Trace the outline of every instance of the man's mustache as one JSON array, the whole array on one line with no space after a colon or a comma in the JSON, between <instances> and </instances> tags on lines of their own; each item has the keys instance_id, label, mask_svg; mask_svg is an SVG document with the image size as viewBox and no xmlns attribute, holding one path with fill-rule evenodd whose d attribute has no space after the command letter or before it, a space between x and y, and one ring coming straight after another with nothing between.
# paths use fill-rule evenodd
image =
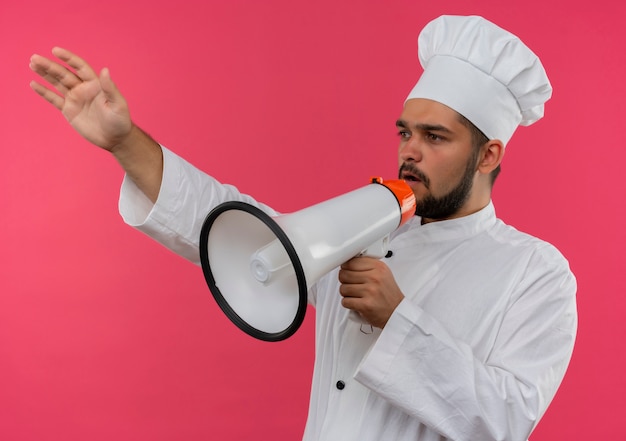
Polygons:
<instances>
[{"instance_id":1,"label":"man's mustache","mask_svg":"<svg viewBox=\"0 0 626 441\"><path fill-rule=\"evenodd\" d=\"M412 163L402 163L399 169L399 178L402 179L405 174L413 176L419 179L424 185L428 190L430 186L430 181L428 177Z\"/></svg>"}]
</instances>

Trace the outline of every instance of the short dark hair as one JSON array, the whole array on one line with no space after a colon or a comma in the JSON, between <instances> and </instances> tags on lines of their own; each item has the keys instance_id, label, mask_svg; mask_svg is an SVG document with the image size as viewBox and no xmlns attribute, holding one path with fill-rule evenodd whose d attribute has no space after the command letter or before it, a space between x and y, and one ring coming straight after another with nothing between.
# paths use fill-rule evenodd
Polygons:
<instances>
[{"instance_id":1,"label":"short dark hair","mask_svg":"<svg viewBox=\"0 0 626 441\"><path fill-rule=\"evenodd\" d=\"M459 113L459 119L461 123L469 129L471 136L472 146L476 153L477 153L480 148L490 140L478 127L465 117ZM499 165L490 173L491 179L491 184L493 185L495 181L501 170L501 165Z\"/></svg>"}]
</instances>

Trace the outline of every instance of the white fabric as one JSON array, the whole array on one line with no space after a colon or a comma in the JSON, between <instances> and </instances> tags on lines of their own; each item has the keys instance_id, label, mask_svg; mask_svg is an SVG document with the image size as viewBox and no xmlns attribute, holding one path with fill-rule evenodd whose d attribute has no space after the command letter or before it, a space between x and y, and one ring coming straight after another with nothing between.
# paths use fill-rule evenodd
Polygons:
<instances>
[{"instance_id":1,"label":"white fabric","mask_svg":"<svg viewBox=\"0 0 626 441\"><path fill-rule=\"evenodd\" d=\"M311 290L310 300L316 309L316 358L308 418L304 441L459 440L525 440L546 409L562 379L571 355L576 330L575 281L566 261L553 246L518 231L496 219L492 203L479 212L463 218L421 225L416 217L394 233L389 244L394 256L385 260L406 297L384 328L365 335L340 304L336 270L321 279ZM151 235L177 253L197 263L197 242L204 215L217 203L233 199L255 204L273 215L274 211L237 192L233 187L221 185L164 148L165 167L161 192L153 208L128 179L123 184L119 208L126 222ZM346 386L341 391L335 386L340 379Z\"/></svg>"},{"instance_id":2,"label":"white fabric","mask_svg":"<svg viewBox=\"0 0 626 441\"><path fill-rule=\"evenodd\" d=\"M529 126L544 115L544 103L551 97L552 88L539 58L516 36L479 16L442 16L425 25L418 39L418 56L424 72L406 99L419 98L431 99L446 105L466 117L490 139L499 139L506 145L519 124Z\"/></svg>"}]
</instances>

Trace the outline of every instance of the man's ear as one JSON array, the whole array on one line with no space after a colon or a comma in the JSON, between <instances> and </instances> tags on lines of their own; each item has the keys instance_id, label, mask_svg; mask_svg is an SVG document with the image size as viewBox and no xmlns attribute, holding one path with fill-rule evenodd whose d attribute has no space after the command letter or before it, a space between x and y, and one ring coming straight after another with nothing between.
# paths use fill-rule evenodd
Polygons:
<instances>
[{"instance_id":1,"label":"man's ear","mask_svg":"<svg viewBox=\"0 0 626 441\"><path fill-rule=\"evenodd\" d=\"M482 146L481 158L478 167L478 171L482 174L489 174L501 164L505 152L505 148L503 144L500 140L496 139L494 140L490 140Z\"/></svg>"}]
</instances>

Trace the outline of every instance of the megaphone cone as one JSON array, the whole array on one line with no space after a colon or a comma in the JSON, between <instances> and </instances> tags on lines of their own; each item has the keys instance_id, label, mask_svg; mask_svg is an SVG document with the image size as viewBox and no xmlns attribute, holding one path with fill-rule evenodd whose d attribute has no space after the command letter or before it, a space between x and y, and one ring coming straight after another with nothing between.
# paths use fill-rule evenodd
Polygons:
<instances>
[{"instance_id":1,"label":"megaphone cone","mask_svg":"<svg viewBox=\"0 0 626 441\"><path fill-rule=\"evenodd\" d=\"M361 254L381 257L385 254L388 235L413 216L415 208L415 198L409 186L402 180L383 181L379 178L373 178L371 183L380 185L369 185L294 213L272 217L253 205L237 201L221 203L208 214L203 224L200 237L200 255L203 272L210 291L222 310L234 324L249 335L264 341L281 341L293 335L303 322L306 313L308 289L322 276L349 259Z\"/></svg>"}]
</instances>

